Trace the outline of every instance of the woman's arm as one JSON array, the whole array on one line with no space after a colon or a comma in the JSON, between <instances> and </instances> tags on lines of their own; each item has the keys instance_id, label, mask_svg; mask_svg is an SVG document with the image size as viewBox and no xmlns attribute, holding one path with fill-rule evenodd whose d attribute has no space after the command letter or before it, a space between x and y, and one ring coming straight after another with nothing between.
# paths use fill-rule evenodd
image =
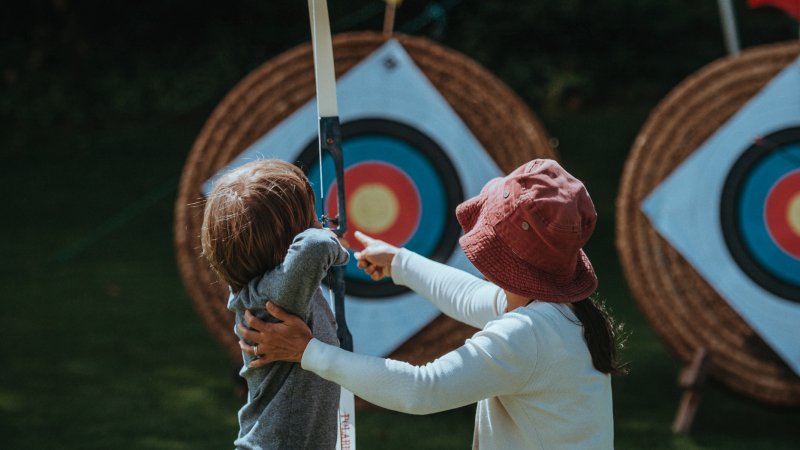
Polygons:
<instances>
[{"instance_id":1,"label":"woman's arm","mask_svg":"<svg viewBox=\"0 0 800 450\"><path fill-rule=\"evenodd\" d=\"M480 329L504 313L506 308L505 293L498 287L468 273L428 259L406 249L400 249L392 264L392 278L395 283L406 286L429 300L445 314L459 321Z\"/></svg>"},{"instance_id":2,"label":"woman's arm","mask_svg":"<svg viewBox=\"0 0 800 450\"><path fill-rule=\"evenodd\" d=\"M461 407L489 397L516 393L528 383L535 370L537 351L535 332L529 318L519 314L511 313L488 325L486 329L477 333L461 347L424 366L414 366L403 362L351 353L311 338L309 328L300 320L269 304L269 312L284 322L276 324L263 322L252 316L248 316L248 324L254 330L245 332L245 338L258 343L264 357L252 363L250 367L257 367L276 360L300 361L303 368L347 388L360 397L379 406L411 414L426 414Z\"/></svg>"},{"instance_id":3,"label":"woman's arm","mask_svg":"<svg viewBox=\"0 0 800 450\"><path fill-rule=\"evenodd\" d=\"M405 249L400 249L356 231L355 236L365 247L363 251L357 252L358 266L375 280L390 276L396 284L407 286L429 300L450 317L478 328L483 328L486 323L502 314L506 308L506 300L504 292L496 286L467 273L430 260Z\"/></svg>"}]
</instances>

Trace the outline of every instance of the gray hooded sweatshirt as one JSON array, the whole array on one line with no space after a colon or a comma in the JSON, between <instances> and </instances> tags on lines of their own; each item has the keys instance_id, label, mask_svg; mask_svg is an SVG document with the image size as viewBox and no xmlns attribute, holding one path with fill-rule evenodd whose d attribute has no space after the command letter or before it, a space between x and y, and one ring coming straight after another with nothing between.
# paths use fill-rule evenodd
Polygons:
<instances>
[{"instance_id":1,"label":"gray hooded sweatshirt","mask_svg":"<svg viewBox=\"0 0 800 450\"><path fill-rule=\"evenodd\" d=\"M253 356L243 353L244 364L240 372L248 386L248 400L238 413L240 432L234 443L237 449L304 449L325 450L335 448L337 430L337 414L340 391L339 386L301 368L299 363L275 362L253 370L247 367ZM255 279L229 298L228 308L236 313L236 322L245 324L243 316L248 309L261 319L272 322L278 321L265 311L265 304L268 300L303 319L316 339L337 346L335 319L319 287L322 279L331 265L342 265L348 263L349 255L332 234L326 230L311 228L297 235L293 241L283 262L274 269Z\"/></svg>"}]
</instances>

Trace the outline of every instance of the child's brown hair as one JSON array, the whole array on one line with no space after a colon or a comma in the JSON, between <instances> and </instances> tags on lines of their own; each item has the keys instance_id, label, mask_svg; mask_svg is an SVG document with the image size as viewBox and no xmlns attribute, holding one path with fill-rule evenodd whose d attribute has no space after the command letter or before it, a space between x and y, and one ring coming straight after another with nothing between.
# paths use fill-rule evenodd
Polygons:
<instances>
[{"instance_id":1,"label":"child's brown hair","mask_svg":"<svg viewBox=\"0 0 800 450\"><path fill-rule=\"evenodd\" d=\"M237 292L255 277L275 267L283 260L294 237L302 231L311 227L316 223L315 208L315 195L305 174L296 166L279 160L258 160L246 164L222 176L214 185L205 206L201 235L202 251L214 271Z\"/></svg>"}]
</instances>

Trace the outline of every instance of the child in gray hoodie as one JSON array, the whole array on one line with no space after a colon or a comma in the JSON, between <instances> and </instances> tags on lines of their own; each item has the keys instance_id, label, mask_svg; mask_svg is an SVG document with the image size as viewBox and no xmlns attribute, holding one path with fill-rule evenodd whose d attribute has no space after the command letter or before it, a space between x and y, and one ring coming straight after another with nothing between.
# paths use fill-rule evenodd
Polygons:
<instances>
[{"instance_id":1,"label":"child in gray hoodie","mask_svg":"<svg viewBox=\"0 0 800 450\"><path fill-rule=\"evenodd\" d=\"M230 288L228 308L236 313L236 324L243 324L246 310L265 320L276 321L264 309L269 300L304 319L316 339L338 346L335 319L320 289L320 283L330 266L347 264L349 255L332 232L322 229L316 218L314 192L302 171L293 165L279 160L256 160L229 172L216 181L206 203L201 238L203 252L213 269ZM247 365L258 356L258 348L247 343L243 347L243 366L239 374L248 382L248 401L239 411L240 432L234 443L237 449L333 449L336 445L339 386L302 369L298 363L275 362L252 370Z\"/></svg>"}]
</instances>

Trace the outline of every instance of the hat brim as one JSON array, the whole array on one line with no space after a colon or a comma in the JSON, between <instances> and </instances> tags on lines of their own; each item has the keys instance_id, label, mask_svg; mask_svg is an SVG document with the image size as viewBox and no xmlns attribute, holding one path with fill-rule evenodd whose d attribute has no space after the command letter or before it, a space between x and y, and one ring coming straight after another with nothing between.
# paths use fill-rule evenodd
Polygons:
<instances>
[{"instance_id":1,"label":"hat brim","mask_svg":"<svg viewBox=\"0 0 800 450\"><path fill-rule=\"evenodd\" d=\"M459 242L466 256L479 271L490 281L500 287L513 293L537 300L558 303L573 303L587 298L597 289L598 281L590 261L583 250L579 251L574 273L566 277L560 277L544 272L517 256L513 252L495 233L491 226L481 226L474 228L460 238Z\"/></svg>"}]
</instances>

